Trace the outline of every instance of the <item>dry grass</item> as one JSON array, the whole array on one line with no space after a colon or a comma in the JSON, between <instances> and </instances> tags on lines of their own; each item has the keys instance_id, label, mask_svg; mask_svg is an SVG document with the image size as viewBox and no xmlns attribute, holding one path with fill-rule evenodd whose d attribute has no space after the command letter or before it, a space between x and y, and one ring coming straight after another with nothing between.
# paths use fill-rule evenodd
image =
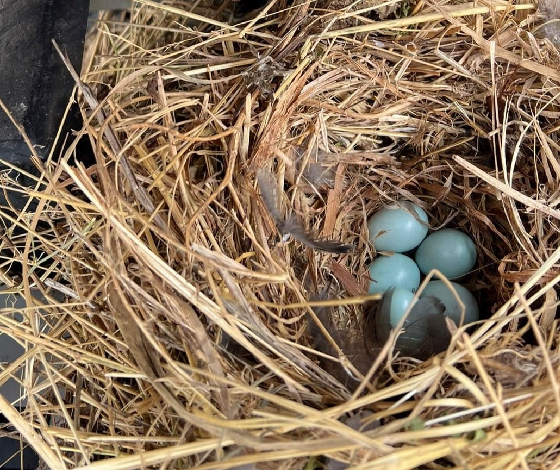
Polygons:
<instances>
[{"instance_id":1,"label":"dry grass","mask_svg":"<svg viewBox=\"0 0 560 470\"><path fill-rule=\"evenodd\" d=\"M358 469L560 469L557 295L555 287L560 277L559 211L560 87L559 53L547 38L533 35L543 20L533 3L491 0L468 3L451 0L336 2L275 3L236 26L228 26L229 7L213 8L200 4L189 14L183 1L170 6L140 0L129 24L114 17L91 38L82 79L92 89L92 96L79 94L88 121L84 129L96 148L96 167L74 167L71 147L59 164L47 164L39 212L20 216L32 233L19 256L28 259L35 243L51 256L49 276L33 270L19 286L29 303L22 322L0 316L0 331L24 344L27 353L0 374L0 383L23 369L22 388L28 395L28 406L21 416L0 396L0 409L52 470L85 466L114 470L144 467L226 469L257 462L262 469L313 469L323 455L349 461ZM484 318L475 329L456 331L449 351L426 362L390 357L388 347L371 360L371 382L352 394L319 365L306 330L306 315L312 315L310 299L330 281L340 287L340 300L332 300L342 320L354 324L364 310L368 263L375 254L368 240L366 218L388 201L400 196L415 201L429 212L432 229L452 225L470 234L479 246L479 264L467 283L479 300ZM255 172L270 167L286 190L282 202L319 234L356 245L347 256L314 252L293 241L274 243L275 229L258 196ZM318 155L337 171L331 187L307 185L295 160L298 153L311 161ZM363 434L338 421L342 414L368 409L381 425ZM30 282L48 296L43 303L31 297ZM36 236L38 223L48 223L49 233Z\"/></svg>"}]
</instances>

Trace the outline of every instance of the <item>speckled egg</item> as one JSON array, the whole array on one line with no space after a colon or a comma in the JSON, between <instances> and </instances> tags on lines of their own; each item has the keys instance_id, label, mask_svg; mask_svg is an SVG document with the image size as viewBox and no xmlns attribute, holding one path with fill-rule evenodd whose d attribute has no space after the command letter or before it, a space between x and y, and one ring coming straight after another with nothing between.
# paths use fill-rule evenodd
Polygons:
<instances>
[{"instance_id":1,"label":"speckled egg","mask_svg":"<svg viewBox=\"0 0 560 470\"><path fill-rule=\"evenodd\" d=\"M369 271L370 277L369 294L374 294L383 293L393 287L399 287L407 290L411 292L419 287L420 281L420 272L415 262L411 258L398 253L388 256L379 256L371 263Z\"/></svg>"},{"instance_id":2,"label":"speckled egg","mask_svg":"<svg viewBox=\"0 0 560 470\"><path fill-rule=\"evenodd\" d=\"M451 229L443 229L429 235L420 245L416 253L415 259L418 266L423 273L427 274L433 269L437 269L446 277L450 279L458 278L468 273L475 266L477 254L475 246L471 238L459 230Z\"/></svg>"},{"instance_id":3,"label":"speckled egg","mask_svg":"<svg viewBox=\"0 0 560 470\"><path fill-rule=\"evenodd\" d=\"M426 286L421 295L422 298L429 296L433 296L439 299L445 307L445 315L452 319L459 327L461 323L461 307L450 288L442 281L431 281ZM457 293L465 307L464 325L479 320L479 308L476 300L470 291L463 286L454 282L451 282L452 287Z\"/></svg>"},{"instance_id":4,"label":"speckled egg","mask_svg":"<svg viewBox=\"0 0 560 470\"><path fill-rule=\"evenodd\" d=\"M388 205L377 212L368 220L369 238L374 245L377 251L393 251L399 253L405 252L413 249L419 245L426 236L428 231L428 219L427 215L423 209L412 202L406 201L398 201Z\"/></svg>"}]
</instances>

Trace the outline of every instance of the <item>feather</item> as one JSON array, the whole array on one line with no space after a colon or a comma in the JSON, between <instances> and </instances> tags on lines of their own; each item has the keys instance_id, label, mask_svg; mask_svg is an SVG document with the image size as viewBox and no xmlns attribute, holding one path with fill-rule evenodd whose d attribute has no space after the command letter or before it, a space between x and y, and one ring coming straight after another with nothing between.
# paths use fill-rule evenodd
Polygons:
<instances>
[{"instance_id":1,"label":"feather","mask_svg":"<svg viewBox=\"0 0 560 470\"><path fill-rule=\"evenodd\" d=\"M293 214L284 222L284 227L285 233L289 233L292 237L310 248L323 251L337 253L345 253L352 250L353 246L338 241L319 238L315 238L311 232L307 232L297 220Z\"/></svg>"},{"instance_id":2,"label":"feather","mask_svg":"<svg viewBox=\"0 0 560 470\"><path fill-rule=\"evenodd\" d=\"M268 171L261 169L257 175L257 179L261 197L266 208L276 225L279 231L283 235L290 235L303 244L313 249L335 253L345 253L352 250L354 246L337 241L320 238L316 238L313 233L305 230L294 214L284 218L278 205L277 193L276 189L277 185L273 177Z\"/></svg>"},{"instance_id":3,"label":"feather","mask_svg":"<svg viewBox=\"0 0 560 470\"><path fill-rule=\"evenodd\" d=\"M278 201L276 187L277 189L277 184L272 175L272 174L265 170L261 169L257 174L257 178L260 194L264 204L269 214L272 218L280 233L284 234L284 229L285 221L278 206Z\"/></svg>"},{"instance_id":4,"label":"feather","mask_svg":"<svg viewBox=\"0 0 560 470\"><path fill-rule=\"evenodd\" d=\"M302 174L303 178L312 186L320 186L324 185L330 187L334 187L335 172L332 167L332 164L329 165L328 158L328 153L318 149L316 144L310 151L309 158L306 158L308 150L305 146L295 146L294 151L295 155L294 160L294 170Z\"/></svg>"},{"instance_id":5,"label":"feather","mask_svg":"<svg viewBox=\"0 0 560 470\"><path fill-rule=\"evenodd\" d=\"M406 356L415 357L419 359L426 359L447 349L450 341L451 335L446 325L445 316L445 307L439 299L433 296L427 296L417 300L403 324L403 329L395 344L395 350ZM376 333L380 343L386 342L392 329L390 323L390 311L391 301L394 288L387 291L378 305L376 321Z\"/></svg>"}]
</instances>

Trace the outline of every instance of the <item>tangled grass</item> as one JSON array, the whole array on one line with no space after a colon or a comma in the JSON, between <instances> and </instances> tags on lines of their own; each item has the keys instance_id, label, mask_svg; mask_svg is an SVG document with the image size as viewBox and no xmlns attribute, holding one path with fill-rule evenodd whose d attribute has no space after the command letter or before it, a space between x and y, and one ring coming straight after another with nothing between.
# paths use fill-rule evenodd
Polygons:
<instances>
[{"instance_id":1,"label":"tangled grass","mask_svg":"<svg viewBox=\"0 0 560 470\"><path fill-rule=\"evenodd\" d=\"M89 168L73 163L76 150L72 142L62 159L45 163L43 178L30 194L40 202L37 213L21 213L17 222L30 233L19 249L11 246L13 257L24 264L23 280L4 280L28 300L22 322L8 312L0 318L0 331L21 343L26 353L2 370L0 383L17 379L28 402L21 413L0 396L0 410L50 468L225 468L318 469L326 457L346 462L355 469L547 469L560 468L557 297L560 251L558 231L560 79L559 54L551 30L555 14L549 2L409 0L353 2L274 2L243 18L235 18L235 5L138 0L130 16L106 15L90 38L78 96L86 121L79 135L92 140L97 164ZM473 329L457 328L448 351L424 362L391 354L391 343L375 351L365 378L352 364L351 344L337 345L339 357L320 361L306 327L319 306L328 306L349 329L359 324L367 304L368 265L376 254L368 238L366 219L379 208L397 197L412 200L428 211L431 228L458 227L477 243L479 261L466 283L480 303L482 318ZM260 168L269 168L278 180L279 201L316 233L355 245L353 252L337 255L313 251L292 240L276 240L277 230L260 200L255 175ZM366 409L374 426L363 433L339 419ZM362 385L350 388L332 375L327 363L357 377ZM306 163L320 163L330 177L325 180L304 177ZM338 298L311 301L328 285L336 285ZM348 340L362 341L359 331Z\"/></svg>"}]
</instances>

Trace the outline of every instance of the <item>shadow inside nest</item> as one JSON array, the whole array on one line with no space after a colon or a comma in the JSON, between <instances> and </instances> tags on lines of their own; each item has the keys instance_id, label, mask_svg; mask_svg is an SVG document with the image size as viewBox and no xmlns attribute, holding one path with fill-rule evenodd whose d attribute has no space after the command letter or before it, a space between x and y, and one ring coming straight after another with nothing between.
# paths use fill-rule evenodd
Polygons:
<instances>
[{"instance_id":1,"label":"shadow inside nest","mask_svg":"<svg viewBox=\"0 0 560 470\"><path fill-rule=\"evenodd\" d=\"M11 277L19 280L24 272L23 263L27 266L27 271L32 270L35 276L41 277L51 270L57 263L56 259L47 257L46 252L41 246L45 243L56 244L66 230L65 216L57 210L56 202L46 201L40 203L41 193L49 183L43 173L28 156L16 159L5 160L10 164L0 164L0 168L5 182L0 192L0 211L3 227L0 231L0 270ZM75 140L72 136L74 130L83 127L78 104L74 102L60 133L64 137L58 141L56 146L52 151L55 158L52 163L41 162L41 165L49 165L54 169L58 164L57 159L64 151L68 144L64 140ZM89 168L97 164L88 134L73 142L75 148L73 155L68 161L71 166L80 165ZM27 261L21 259L28 237L32 237L31 248ZM69 190L76 198L83 198L80 188L75 187ZM41 207L41 217L33 218L39 207ZM37 191L37 195L29 195L29 191Z\"/></svg>"}]
</instances>

